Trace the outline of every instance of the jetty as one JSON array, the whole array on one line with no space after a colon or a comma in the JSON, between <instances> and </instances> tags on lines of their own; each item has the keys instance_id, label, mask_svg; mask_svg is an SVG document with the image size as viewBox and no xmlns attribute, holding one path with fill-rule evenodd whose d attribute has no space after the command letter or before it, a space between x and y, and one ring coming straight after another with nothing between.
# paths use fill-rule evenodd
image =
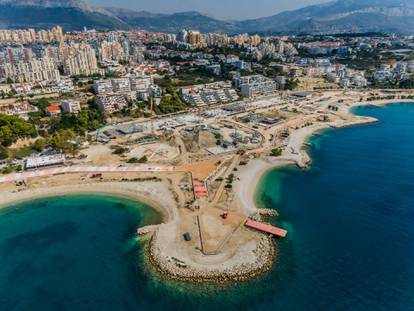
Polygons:
<instances>
[{"instance_id":1,"label":"jetty","mask_svg":"<svg viewBox=\"0 0 414 311\"><path fill-rule=\"evenodd\" d=\"M263 232L271 234L278 237L286 237L288 232L286 230L273 226L269 224L253 220L249 218L245 221L245 226Z\"/></svg>"}]
</instances>

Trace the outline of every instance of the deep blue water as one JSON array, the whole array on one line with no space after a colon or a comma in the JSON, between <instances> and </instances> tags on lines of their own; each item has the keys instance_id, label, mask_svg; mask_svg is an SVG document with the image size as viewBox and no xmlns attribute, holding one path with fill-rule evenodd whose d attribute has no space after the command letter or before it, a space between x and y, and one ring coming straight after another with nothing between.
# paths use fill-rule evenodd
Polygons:
<instances>
[{"instance_id":1,"label":"deep blue water","mask_svg":"<svg viewBox=\"0 0 414 311\"><path fill-rule=\"evenodd\" d=\"M314 161L312 169L305 171L292 167L271 171L262 179L257 196L258 205L276 208L281 216L273 222L289 230L288 238L277 242L278 256L272 271L257 279L247 282L221 286L213 285L196 285L162 280L160 276L149 268L143 255L144 242L133 239L136 226L159 221L158 215L147 207L124 199L99 196L78 196L39 200L16 205L0 212L0 310L231 310L237 308L241 310L414 310L414 161L414 105L399 104L380 108L367 107L355 109L355 113L377 117L382 122L372 125L327 131L312 138L310 152Z\"/></svg>"},{"instance_id":2,"label":"deep blue water","mask_svg":"<svg viewBox=\"0 0 414 311\"><path fill-rule=\"evenodd\" d=\"M285 290L283 294L275 294L271 304L263 303L285 310L414 310L414 105L400 104L383 107L358 107L354 113L375 117L382 121L376 124L336 130L330 130L312 138L313 147L309 150L314 161L311 170L303 171L296 168L287 168L270 172L263 180L258 200L262 204L273 206L282 214L277 222L289 230L288 239L280 243L280 256L276 274Z\"/></svg>"}]
</instances>

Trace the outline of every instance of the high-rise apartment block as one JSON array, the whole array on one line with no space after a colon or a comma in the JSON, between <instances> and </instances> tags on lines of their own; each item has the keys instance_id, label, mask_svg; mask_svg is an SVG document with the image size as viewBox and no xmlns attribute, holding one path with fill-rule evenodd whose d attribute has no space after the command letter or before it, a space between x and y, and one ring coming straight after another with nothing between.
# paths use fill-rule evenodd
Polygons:
<instances>
[{"instance_id":1,"label":"high-rise apartment block","mask_svg":"<svg viewBox=\"0 0 414 311\"><path fill-rule=\"evenodd\" d=\"M88 76L99 72L95 51L90 45L86 44L80 44L77 48L75 52L67 58L64 62L64 70L65 74L73 76L80 75Z\"/></svg>"},{"instance_id":2,"label":"high-rise apartment block","mask_svg":"<svg viewBox=\"0 0 414 311\"><path fill-rule=\"evenodd\" d=\"M31 60L26 62L22 61L15 63L9 63L0 65L0 78L6 79L10 79L15 82L21 82L19 83L28 82L57 81L60 80L60 74L56 66L55 62L51 59L46 57L38 60Z\"/></svg>"}]
</instances>

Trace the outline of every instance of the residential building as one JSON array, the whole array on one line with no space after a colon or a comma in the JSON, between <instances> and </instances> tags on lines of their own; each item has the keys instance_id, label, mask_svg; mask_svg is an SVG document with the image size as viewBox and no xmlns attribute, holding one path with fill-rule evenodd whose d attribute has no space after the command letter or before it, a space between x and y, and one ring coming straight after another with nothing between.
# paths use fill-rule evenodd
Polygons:
<instances>
[{"instance_id":1,"label":"residential building","mask_svg":"<svg viewBox=\"0 0 414 311\"><path fill-rule=\"evenodd\" d=\"M235 82L236 87L240 89L241 93L246 97L251 97L263 95L269 95L277 90L277 83L272 79L265 77L261 75L252 75L250 76L245 76L236 78L234 82Z\"/></svg>"},{"instance_id":2,"label":"residential building","mask_svg":"<svg viewBox=\"0 0 414 311\"><path fill-rule=\"evenodd\" d=\"M201 42L201 33L198 31L189 31L188 34L188 43L191 45L199 45Z\"/></svg>"},{"instance_id":3,"label":"residential building","mask_svg":"<svg viewBox=\"0 0 414 311\"><path fill-rule=\"evenodd\" d=\"M116 93L127 93L131 91L131 88L130 79L126 77L122 77L124 78L117 78L111 79L111 82L113 90Z\"/></svg>"},{"instance_id":4,"label":"residential building","mask_svg":"<svg viewBox=\"0 0 414 311\"><path fill-rule=\"evenodd\" d=\"M118 61L124 58L124 51L122 45L118 42L116 41L112 42L104 41L103 43L102 41L99 51L99 55L100 61L108 61L112 60L114 61Z\"/></svg>"},{"instance_id":5,"label":"residential building","mask_svg":"<svg viewBox=\"0 0 414 311\"><path fill-rule=\"evenodd\" d=\"M224 81L220 82L217 82L206 84L189 86L185 87L181 87L180 90L183 100L197 106L198 105L212 105L218 103L225 103L238 100L239 96L236 91L236 90L232 88L230 80L229 82Z\"/></svg>"},{"instance_id":6,"label":"residential building","mask_svg":"<svg viewBox=\"0 0 414 311\"><path fill-rule=\"evenodd\" d=\"M28 82L55 81L60 80L60 74L57 68L55 63L49 58L45 58L32 60L25 62L9 63L0 65L0 78L6 79L10 79L16 82L21 82L19 83Z\"/></svg>"},{"instance_id":7,"label":"residential building","mask_svg":"<svg viewBox=\"0 0 414 311\"><path fill-rule=\"evenodd\" d=\"M0 32L0 43L4 43L25 44L36 42L50 42L63 41L64 37L62 29L60 26L56 26L49 30L42 29L37 32L33 29L15 29L17 30L1 29Z\"/></svg>"},{"instance_id":8,"label":"residential building","mask_svg":"<svg viewBox=\"0 0 414 311\"><path fill-rule=\"evenodd\" d=\"M93 88L96 94L100 94L111 93L113 92L113 86L111 82L111 80L107 79L105 80L95 80L93 83Z\"/></svg>"},{"instance_id":9,"label":"residential building","mask_svg":"<svg viewBox=\"0 0 414 311\"><path fill-rule=\"evenodd\" d=\"M64 112L69 113L76 114L80 112L81 110L80 102L79 101L71 100L63 100L59 103L61 107Z\"/></svg>"},{"instance_id":10,"label":"residential building","mask_svg":"<svg viewBox=\"0 0 414 311\"><path fill-rule=\"evenodd\" d=\"M58 106L48 106L50 107L46 107L46 112L48 116L55 116L61 114L61 108Z\"/></svg>"},{"instance_id":11,"label":"residential building","mask_svg":"<svg viewBox=\"0 0 414 311\"><path fill-rule=\"evenodd\" d=\"M64 71L66 75L77 76L81 75L84 76L89 76L99 72L95 51L90 45L86 44L80 44L77 48L74 54L68 57L64 62Z\"/></svg>"},{"instance_id":12,"label":"residential building","mask_svg":"<svg viewBox=\"0 0 414 311\"><path fill-rule=\"evenodd\" d=\"M188 36L188 32L184 29L180 31L176 37L176 39L178 42L182 42L186 43L187 41Z\"/></svg>"},{"instance_id":13,"label":"residential building","mask_svg":"<svg viewBox=\"0 0 414 311\"><path fill-rule=\"evenodd\" d=\"M98 106L99 109L103 112L109 114L122 110L123 108L127 106L127 102L124 96L119 94L107 94L103 95L97 95L96 98L96 102Z\"/></svg>"}]
</instances>

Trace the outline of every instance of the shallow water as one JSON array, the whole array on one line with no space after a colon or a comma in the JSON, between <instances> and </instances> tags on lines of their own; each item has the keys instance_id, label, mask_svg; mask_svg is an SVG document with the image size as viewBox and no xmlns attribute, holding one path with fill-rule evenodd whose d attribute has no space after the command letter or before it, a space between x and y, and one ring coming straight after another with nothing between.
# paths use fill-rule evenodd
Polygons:
<instances>
[{"instance_id":1,"label":"shallow water","mask_svg":"<svg viewBox=\"0 0 414 311\"><path fill-rule=\"evenodd\" d=\"M379 124L328 131L313 137L310 152L314 161L312 168L306 172L293 167L271 171L262 179L257 195L257 202L262 206L276 208L281 215L274 223L287 229L289 233L286 239L277 241L278 257L272 271L253 281L223 285L197 285L163 280L158 274L147 267L143 252L145 244L134 239L136 226L159 221L159 217L152 209L125 199L99 196L76 196L40 200L16 205L0 212L0 310L231 310L235 309L244 310L414 310L414 146L414 105L399 104L380 108L365 107L356 109L357 114L374 116L381 120Z\"/></svg>"}]
</instances>

